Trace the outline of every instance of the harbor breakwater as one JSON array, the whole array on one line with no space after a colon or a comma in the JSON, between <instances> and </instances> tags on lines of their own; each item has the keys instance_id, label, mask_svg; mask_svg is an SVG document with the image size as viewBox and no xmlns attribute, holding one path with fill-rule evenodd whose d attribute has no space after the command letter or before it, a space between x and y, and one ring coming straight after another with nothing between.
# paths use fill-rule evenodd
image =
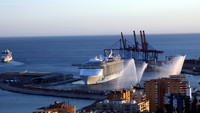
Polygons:
<instances>
[{"instance_id":1,"label":"harbor breakwater","mask_svg":"<svg viewBox=\"0 0 200 113\"><path fill-rule=\"evenodd\" d=\"M105 99L105 93L100 91L89 91L73 90L60 90L56 89L42 88L27 86L16 85L12 84L8 84L0 83L0 88L4 90L20 93L36 95L40 95L49 96L59 97L72 98L81 99L85 99L100 100Z\"/></svg>"}]
</instances>

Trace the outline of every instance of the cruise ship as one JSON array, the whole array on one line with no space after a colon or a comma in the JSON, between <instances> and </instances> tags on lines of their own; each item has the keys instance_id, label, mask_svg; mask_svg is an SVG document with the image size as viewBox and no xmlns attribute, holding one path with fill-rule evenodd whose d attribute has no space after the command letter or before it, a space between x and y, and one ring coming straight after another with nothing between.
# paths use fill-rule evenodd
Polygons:
<instances>
[{"instance_id":1,"label":"cruise ship","mask_svg":"<svg viewBox=\"0 0 200 113\"><path fill-rule=\"evenodd\" d=\"M10 62L12 59L12 52L7 49L3 51L2 50L1 61L4 62Z\"/></svg>"},{"instance_id":2,"label":"cruise ship","mask_svg":"<svg viewBox=\"0 0 200 113\"><path fill-rule=\"evenodd\" d=\"M92 59L87 62L84 63L79 67L80 71L80 75L81 79L85 82L86 85L92 84L96 84L110 81L111 80L115 79L123 75L124 64L122 63L124 62L121 58L120 56L114 56L112 52L112 50L110 54L108 57L101 57Z\"/></svg>"}]
</instances>

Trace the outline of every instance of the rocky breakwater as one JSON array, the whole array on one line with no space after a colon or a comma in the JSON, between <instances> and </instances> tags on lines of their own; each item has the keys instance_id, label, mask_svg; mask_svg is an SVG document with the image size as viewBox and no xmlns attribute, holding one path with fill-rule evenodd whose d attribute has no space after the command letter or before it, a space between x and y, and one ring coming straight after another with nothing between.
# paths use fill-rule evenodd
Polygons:
<instances>
[{"instance_id":1,"label":"rocky breakwater","mask_svg":"<svg viewBox=\"0 0 200 113\"><path fill-rule=\"evenodd\" d=\"M46 88L42 88L31 86L18 85L14 84L10 84L0 83L0 87L1 89L10 91L15 92L28 94L39 95L49 96L62 97L70 98L85 99L89 99L100 100L105 99L105 93L102 91L96 91L92 90L92 91L74 90L62 90Z\"/></svg>"}]
</instances>

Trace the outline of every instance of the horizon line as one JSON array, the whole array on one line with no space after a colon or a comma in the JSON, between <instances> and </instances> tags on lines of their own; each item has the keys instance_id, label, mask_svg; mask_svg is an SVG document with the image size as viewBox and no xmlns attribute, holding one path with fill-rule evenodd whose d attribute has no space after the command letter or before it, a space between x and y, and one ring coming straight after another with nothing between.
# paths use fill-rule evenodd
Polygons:
<instances>
[{"instance_id":1,"label":"horizon line","mask_svg":"<svg viewBox=\"0 0 200 113\"><path fill-rule=\"evenodd\" d=\"M25 36L0 36L0 38L14 38L14 37L18 38L21 37L19 38L28 37L70 37L85 36L90 36L88 37L95 36L117 36L122 35L120 33L118 34L109 34L99 35L101 34L97 35L88 35L90 34L86 35L37 35L33 36L29 35ZM147 35L173 35L188 34L200 34L200 33L144 33ZM132 34L122 34L125 35L134 35ZM141 34L137 34L135 35L139 35Z\"/></svg>"}]
</instances>

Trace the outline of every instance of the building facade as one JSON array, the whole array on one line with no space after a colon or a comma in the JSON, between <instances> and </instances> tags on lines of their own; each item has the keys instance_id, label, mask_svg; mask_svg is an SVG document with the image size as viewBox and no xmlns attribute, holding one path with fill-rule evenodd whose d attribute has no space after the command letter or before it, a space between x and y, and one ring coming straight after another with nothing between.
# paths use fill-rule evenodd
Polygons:
<instances>
[{"instance_id":1,"label":"building facade","mask_svg":"<svg viewBox=\"0 0 200 113\"><path fill-rule=\"evenodd\" d=\"M146 100L146 96L141 92L134 89L126 90L128 89L122 89L118 90L114 90L107 94L107 99L101 102L96 104L94 108L96 112L113 112L130 113L147 112L149 112L149 102L150 101Z\"/></svg>"},{"instance_id":2,"label":"building facade","mask_svg":"<svg viewBox=\"0 0 200 113\"><path fill-rule=\"evenodd\" d=\"M136 102L126 103L122 101L124 100L120 101L119 100L117 101L107 102L97 103L94 109L95 109L96 112L110 112L125 113L136 113L147 112L149 111L149 107L146 106L149 106L149 101L140 102Z\"/></svg>"},{"instance_id":3,"label":"building facade","mask_svg":"<svg viewBox=\"0 0 200 113\"><path fill-rule=\"evenodd\" d=\"M179 80L181 79L167 78L159 78L161 79L156 79L147 81L144 83L145 89L145 93L147 98L150 102L150 111L153 112L154 112L159 109L162 110L163 110L164 106L164 98L165 94L178 94L178 93L189 96L191 95L191 92L189 92L191 89L189 83L190 82Z\"/></svg>"},{"instance_id":4,"label":"building facade","mask_svg":"<svg viewBox=\"0 0 200 113\"><path fill-rule=\"evenodd\" d=\"M127 102L125 103L130 103L131 101L131 99L130 90L125 89L122 89L118 90L114 90L107 94L107 100L111 101L118 100L124 100Z\"/></svg>"},{"instance_id":5,"label":"building facade","mask_svg":"<svg viewBox=\"0 0 200 113\"><path fill-rule=\"evenodd\" d=\"M64 102L62 102L60 103L56 102L52 105L50 105L47 107L38 108L37 111L32 112L35 113L76 113L76 106L74 105L70 105L68 101L68 103Z\"/></svg>"}]
</instances>

